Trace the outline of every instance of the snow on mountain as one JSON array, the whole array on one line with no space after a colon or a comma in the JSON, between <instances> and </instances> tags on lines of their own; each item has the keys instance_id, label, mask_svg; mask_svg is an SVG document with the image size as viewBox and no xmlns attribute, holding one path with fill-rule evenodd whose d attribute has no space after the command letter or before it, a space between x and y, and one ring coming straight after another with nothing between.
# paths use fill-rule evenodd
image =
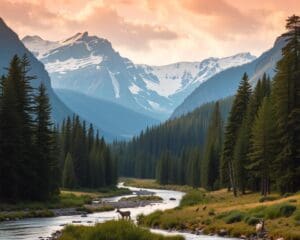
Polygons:
<instances>
[{"instance_id":1,"label":"snow on mountain","mask_svg":"<svg viewBox=\"0 0 300 240\"><path fill-rule=\"evenodd\" d=\"M95 36L91 36L86 32L82 33L78 33L71 37L63 41L55 42L46 41L38 37L25 37L23 40L24 44L43 62L50 75L52 82L54 88L76 91L94 97L114 102L122 105L133 110L161 120L168 118L175 108L196 88L212 76L228 68L241 65L250 62L256 58L249 53L243 53L224 58L209 58L199 62L181 62L163 66L136 65L128 59L121 56L113 48L109 41Z\"/></svg>"},{"instance_id":2,"label":"snow on mountain","mask_svg":"<svg viewBox=\"0 0 300 240\"><path fill-rule=\"evenodd\" d=\"M141 65L141 66L147 74L153 74L160 80L156 82L145 79L148 88L155 91L159 94L163 96L168 97L173 95L189 87L193 90L199 85L212 76L228 68L245 64L255 59L256 58L249 53L242 53L230 57L222 58L209 58L204 60L200 62L181 62L163 66L153 66Z\"/></svg>"},{"instance_id":3,"label":"snow on mountain","mask_svg":"<svg viewBox=\"0 0 300 240\"><path fill-rule=\"evenodd\" d=\"M60 46L60 43L58 42L47 41L38 36L27 36L23 38L22 41L27 48L38 58L42 58L45 54L51 50Z\"/></svg>"},{"instance_id":4,"label":"snow on mountain","mask_svg":"<svg viewBox=\"0 0 300 240\"><path fill-rule=\"evenodd\" d=\"M282 49L286 44L286 39L284 36L280 36L275 42L272 48L265 52L253 61L233 68L229 68L223 71L218 73L211 77L206 81L193 90L193 92L189 95L185 99L180 105L178 105L171 116L171 118L175 118L192 111L198 107L205 103L232 96L235 94L244 73L247 72L250 80L250 84L254 87L257 83L258 79L262 77L265 72L268 75L272 78L274 76L277 62L281 59L282 55ZM235 57L231 62L240 62L239 57ZM227 63L223 62L222 64L226 66Z\"/></svg>"}]
</instances>

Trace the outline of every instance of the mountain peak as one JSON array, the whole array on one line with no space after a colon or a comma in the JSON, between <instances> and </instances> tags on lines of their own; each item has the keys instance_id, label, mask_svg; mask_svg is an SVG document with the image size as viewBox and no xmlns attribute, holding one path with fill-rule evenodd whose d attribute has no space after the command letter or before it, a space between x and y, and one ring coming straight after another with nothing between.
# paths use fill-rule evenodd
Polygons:
<instances>
[{"instance_id":1,"label":"mountain peak","mask_svg":"<svg viewBox=\"0 0 300 240\"><path fill-rule=\"evenodd\" d=\"M23 36L22 42L26 42L37 41L45 41L45 40L41 38L41 37L37 35L34 35L30 36L32 35L28 35L24 37Z\"/></svg>"},{"instance_id":2,"label":"mountain peak","mask_svg":"<svg viewBox=\"0 0 300 240\"><path fill-rule=\"evenodd\" d=\"M65 39L67 40L62 41L63 44L69 44L77 41L87 37L89 36L87 31L82 33L80 32L79 32L69 38Z\"/></svg>"}]
</instances>

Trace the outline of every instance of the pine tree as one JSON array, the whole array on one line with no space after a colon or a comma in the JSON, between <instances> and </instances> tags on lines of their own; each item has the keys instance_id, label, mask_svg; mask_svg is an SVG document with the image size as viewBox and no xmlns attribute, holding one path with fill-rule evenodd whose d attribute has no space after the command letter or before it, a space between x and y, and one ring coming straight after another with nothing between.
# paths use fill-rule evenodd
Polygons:
<instances>
[{"instance_id":1,"label":"pine tree","mask_svg":"<svg viewBox=\"0 0 300 240\"><path fill-rule=\"evenodd\" d=\"M65 163L64 167L62 180L64 189L65 188L71 188L71 189L76 187L76 179L75 174L73 161L70 153L67 153L66 160L65 158Z\"/></svg>"},{"instance_id":2,"label":"pine tree","mask_svg":"<svg viewBox=\"0 0 300 240\"><path fill-rule=\"evenodd\" d=\"M250 164L247 169L253 174L260 179L260 183L262 195L266 195L270 192L271 188L270 186L274 161L276 154L276 127L274 119L274 115L271 101L269 97L265 97L262 105L259 110L256 118L253 125L252 132L253 136L251 140L252 141L251 148L249 154L250 160Z\"/></svg>"},{"instance_id":3,"label":"pine tree","mask_svg":"<svg viewBox=\"0 0 300 240\"><path fill-rule=\"evenodd\" d=\"M237 93L235 97L226 128L222 158L221 169L221 179L223 183L228 185L226 186L230 186L233 190L234 195L237 196L238 187L237 184L237 177L240 176L240 167L239 169L240 164L237 162L233 162L234 154L234 149L236 145L236 141L238 137L239 131L245 117L248 104L251 93L251 86L250 86L247 74L245 73L239 86Z\"/></svg>"},{"instance_id":4,"label":"pine tree","mask_svg":"<svg viewBox=\"0 0 300 240\"><path fill-rule=\"evenodd\" d=\"M206 136L206 141L203 160L201 171L201 175L202 177L201 181L201 185L205 188L212 190L217 188L219 180L219 167L221 154L222 138L222 133L223 129L220 110L219 107L219 101L215 105L214 111L212 114L210 121L210 125L208 129L208 132Z\"/></svg>"},{"instance_id":5,"label":"pine tree","mask_svg":"<svg viewBox=\"0 0 300 240\"><path fill-rule=\"evenodd\" d=\"M300 36L300 16L293 15L287 19L286 27L288 31L285 35L287 42L286 46L282 50L282 59L277 63L276 70L276 74L274 78L273 92L276 111L277 126L279 139L279 151L276 159L277 161L277 183L281 192L294 192L299 190L300 182L300 80L300 62L299 60L300 44L299 40Z\"/></svg>"},{"instance_id":6,"label":"pine tree","mask_svg":"<svg viewBox=\"0 0 300 240\"><path fill-rule=\"evenodd\" d=\"M240 151L239 157L245 160L244 161L243 165L245 169L250 163L249 154L248 154L251 148L252 143L251 138L252 140L252 130L254 121L257 115L258 110L262 103L264 98L270 95L271 89L271 85L269 77L265 73L262 78L263 79L259 79L253 92L251 96L248 104L246 117L243 122L243 136L242 142L244 147ZM250 172L244 169L244 178L247 182L244 181L244 188L246 184L247 187L254 191L258 191L260 188L260 179Z\"/></svg>"},{"instance_id":7,"label":"pine tree","mask_svg":"<svg viewBox=\"0 0 300 240\"><path fill-rule=\"evenodd\" d=\"M169 169L170 155L168 151L166 151L162 153L157 165L156 174L156 178L159 183L163 185L168 184L169 180Z\"/></svg>"},{"instance_id":8,"label":"pine tree","mask_svg":"<svg viewBox=\"0 0 300 240\"><path fill-rule=\"evenodd\" d=\"M36 186L38 194L37 198L43 199L47 199L53 194L58 192L58 184L54 184L60 179L57 179L54 171L58 169L58 156L54 156L55 147L54 136L52 131L51 114L51 108L47 94L46 89L42 83L38 90L38 94L35 99L36 105L36 115L35 146L35 156L37 160L36 168L37 178Z\"/></svg>"},{"instance_id":9,"label":"pine tree","mask_svg":"<svg viewBox=\"0 0 300 240\"><path fill-rule=\"evenodd\" d=\"M21 154L22 150L22 140L21 136L22 131L21 126L22 128L20 117L17 110L18 103L17 98L16 85L17 79L21 79L20 60L16 55L11 61L9 66L8 73L3 85L2 106L0 116L1 123L0 126L1 130L0 147L0 160L1 164L0 173L1 182L0 189L0 198L9 201L19 201L19 183L20 179L19 170L19 162L22 158Z\"/></svg>"}]
</instances>

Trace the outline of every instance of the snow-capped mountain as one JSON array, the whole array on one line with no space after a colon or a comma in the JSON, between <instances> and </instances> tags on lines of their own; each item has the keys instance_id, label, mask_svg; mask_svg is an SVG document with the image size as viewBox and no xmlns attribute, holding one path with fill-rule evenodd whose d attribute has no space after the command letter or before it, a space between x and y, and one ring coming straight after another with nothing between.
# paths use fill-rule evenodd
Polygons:
<instances>
[{"instance_id":1,"label":"snow-capped mountain","mask_svg":"<svg viewBox=\"0 0 300 240\"><path fill-rule=\"evenodd\" d=\"M282 37L277 38L272 48L265 52L255 60L249 63L245 64L241 66L237 66L233 68L227 69L213 76L206 81L194 90L174 111L171 118L175 118L192 111L198 107L205 103L232 96L235 94L239 84L242 76L246 71L248 75L253 88L257 84L258 79L262 77L265 72L268 75L272 78L275 74L276 64L282 57L282 49L286 44L286 40L284 36L280 36Z\"/></svg>"},{"instance_id":2,"label":"snow-capped mountain","mask_svg":"<svg viewBox=\"0 0 300 240\"><path fill-rule=\"evenodd\" d=\"M226 69L247 63L256 58L249 53L243 53L225 58L211 58L198 62L183 62L162 66L135 65L132 61L121 56L113 48L109 41L95 36L91 36L86 33L78 33L71 37L63 41L56 42L46 41L36 36L32 37L28 36L23 39L24 44L43 62L51 77L53 88L72 90L120 104L126 107L161 120L166 119L179 104L198 86L212 76Z\"/></svg>"}]
</instances>

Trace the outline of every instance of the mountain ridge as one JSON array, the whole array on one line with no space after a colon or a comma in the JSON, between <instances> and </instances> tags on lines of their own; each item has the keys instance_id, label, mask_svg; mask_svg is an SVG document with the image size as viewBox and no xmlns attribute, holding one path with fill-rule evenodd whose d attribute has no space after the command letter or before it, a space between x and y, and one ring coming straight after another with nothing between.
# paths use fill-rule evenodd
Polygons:
<instances>
[{"instance_id":1,"label":"mountain ridge","mask_svg":"<svg viewBox=\"0 0 300 240\"><path fill-rule=\"evenodd\" d=\"M248 74L251 85L254 86L259 78L265 73L272 77L275 72L275 67L277 62L281 57L281 50L285 45L285 40L284 36L279 36L275 41L272 47L268 50L261 54L258 58L251 62L243 65L230 68L223 71L215 75L202 84L193 91L189 96L185 98L183 102L175 109L170 118L175 118L192 111L198 107L203 104L230 96L234 95L237 89L242 76L245 72Z\"/></svg>"},{"instance_id":2,"label":"mountain ridge","mask_svg":"<svg viewBox=\"0 0 300 240\"><path fill-rule=\"evenodd\" d=\"M36 53L45 65L50 74L54 88L62 89L66 89L83 93L92 97L96 97L120 104L135 111L163 121L168 118L178 104L199 85L211 76L229 67L239 65L253 60L256 58L249 53L238 54L225 58L209 58L199 62L184 62L176 63L164 66L154 66L135 64L129 59L120 55L112 46L108 40L94 36L90 36L87 31L82 33L77 33L66 40L55 42L47 42L50 47L46 53ZM37 37L24 37L24 44L34 52L41 48L36 43ZM177 74L165 74L165 68L173 68L167 72L174 72ZM39 43L43 46L47 43Z\"/></svg>"}]
</instances>

